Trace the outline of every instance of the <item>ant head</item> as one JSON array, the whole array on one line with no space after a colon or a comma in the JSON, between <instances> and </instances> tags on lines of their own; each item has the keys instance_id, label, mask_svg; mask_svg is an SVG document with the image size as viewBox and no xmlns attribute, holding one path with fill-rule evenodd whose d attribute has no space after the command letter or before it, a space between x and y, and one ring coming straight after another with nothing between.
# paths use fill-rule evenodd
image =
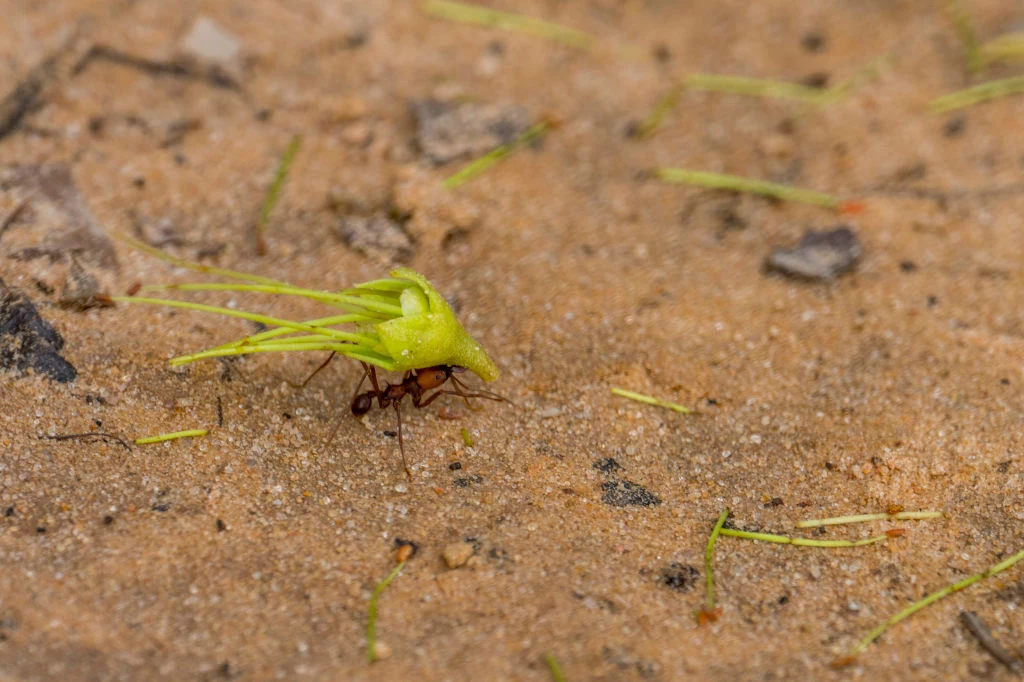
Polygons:
<instances>
[{"instance_id":1,"label":"ant head","mask_svg":"<svg viewBox=\"0 0 1024 682\"><path fill-rule=\"evenodd\" d=\"M445 383L451 376L453 367L445 365L438 365L436 366L421 369L416 371L416 382L422 390L428 390L439 387Z\"/></svg>"}]
</instances>

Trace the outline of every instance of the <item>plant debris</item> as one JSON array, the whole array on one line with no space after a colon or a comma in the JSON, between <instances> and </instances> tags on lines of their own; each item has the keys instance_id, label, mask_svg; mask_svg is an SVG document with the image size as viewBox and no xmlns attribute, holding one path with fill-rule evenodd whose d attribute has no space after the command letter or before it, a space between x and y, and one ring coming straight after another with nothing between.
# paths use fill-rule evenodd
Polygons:
<instances>
[{"instance_id":1,"label":"plant debris","mask_svg":"<svg viewBox=\"0 0 1024 682\"><path fill-rule=\"evenodd\" d=\"M86 32L84 24L77 27L66 40L36 66L30 70L0 102L0 140L16 130L32 112L41 107L45 94L70 73L74 64L80 59L82 50L88 47L84 40Z\"/></svg>"},{"instance_id":2,"label":"plant debris","mask_svg":"<svg viewBox=\"0 0 1024 682\"><path fill-rule=\"evenodd\" d=\"M964 625L975 637L984 649L990 653L995 659L1017 675L1024 673L1024 666L1019 659L1005 649L993 635L988 627L980 617L974 611L960 611L960 620Z\"/></svg>"}]
</instances>

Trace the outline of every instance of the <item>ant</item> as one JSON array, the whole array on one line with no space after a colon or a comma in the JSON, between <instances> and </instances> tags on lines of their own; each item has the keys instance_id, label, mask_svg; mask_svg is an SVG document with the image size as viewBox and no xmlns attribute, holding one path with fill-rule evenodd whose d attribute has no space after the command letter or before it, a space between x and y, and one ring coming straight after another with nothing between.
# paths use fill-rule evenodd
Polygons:
<instances>
[{"instance_id":1,"label":"ant","mask_svg":"<svg viewBox=\"0 0 1024 682\"><path fill-rule=\"evenodd\" d=\"M372 408L375 398L379 408L393 407L396 415L398 437L403 466L408 477L412 476L405 457L400 406L403 399L409 395L415 408L422 408L427 406L444 394L455 395L462 398L471 409L469 398L482 398L498 401L508 401L504 397L482 389L472 391L454 375L468 371L462 366L439 365L405 372L401 382L395 385L385 381L383 390L379 384L375 367L361 361L364 372L357 387L351 406L352 414L359 418ZM358 393L367 376L369 376L373 389L362 393ZM455 390L441 388L450 381ZM431 395L425 395L430 390L436 390Z\"/></svg>"},{"instance_id":2,"label":"ant","mask_svg":"<svg viewBox=\"0 0 1024 682\"><path fill-rule=\"evenodd\" d=\"M408 395L416 408L425 408L445 393L461 397L470 409L474 409L469 402L469 398L483 398L496 401L509 402L505 397L483 389L472 390L455 376L468 370L463 366L441 365L406 371L400 383L394 384L385 381L382 390L375 367L365 362L360 362L364 370L351 403L351 412L356 417L361 417L371 410L375 399L379 408L393 407L396 415L398 437L403 466L408 477L412 477L405 455L400 406L403 399ZM288 383L297 388L302 388L318 373L328 365L335 356L333 351L322 364L300 384ZM360 389L368 376L373 389L360 393ZM455 390L441 388L450 381ZM338 427L335 428L327 442L333 439ZM427 395L432 390L436 392Z\"/></svg>"}]
</instances>

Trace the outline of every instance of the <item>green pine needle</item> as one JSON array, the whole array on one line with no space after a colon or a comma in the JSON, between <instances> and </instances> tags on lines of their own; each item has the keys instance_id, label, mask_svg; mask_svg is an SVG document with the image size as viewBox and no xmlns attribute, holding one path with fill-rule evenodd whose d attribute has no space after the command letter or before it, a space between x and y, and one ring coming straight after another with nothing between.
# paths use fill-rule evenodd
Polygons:
<instances>
[{"instance_id":1,"label":"green pine needle","mask_svg":"<svg viewBox=\"0 0 1024 682\"><path fill-rule=\"evenodd\" d=\"M422 11L427 14L439 18L529 34L551 40L570 47L585 49L592 47L593 38L586 33L550 22L520 14L499 11L464 3L445 0L430 0L422 5Z\"/></svg>"},{"instance_id":2,"label":"green pine needle","mask_svg":"<svg viewBox=\"0 0 1024 682\"><path fill-rule=\"evenodd\" d=\"M1005 571L1024 558L1024 549L1016 554L982 572L978 573L927 596L892 616L871 631L850 651L849 655L839 662L843 664L850 662L890 627L937 601L964 589L980 581Z\"/></svg>"},{"instance_id":3,"label":"green pine needle","mask_svg":"<svg viewBox=\"0 0 1024 682\"><path fill-rule=\"evenodd\" d=\"M377 585L373 591L369 604L367 627L367 655L369 663L374 663L377 659L376 650L376 625L378 610L378 603L381 596L384 591L399 574L405 565L405 562L399 562L397 566Z\"/></svg>"},{"instance_id":4,"label":"green pine needle","mask_svg":"<svg viewBox=\"0 0 1024 682\"><path fill-rule=\"evenodd\" d=\"M442 184L447 189L454 189L462 185L496 165L510 155L517 149L527 145L544 136L552 126L548 121L541 121L526 130L510 143L500 146L483 156L471 162L454 174L445 179Z\"/></svg>"},{"instance_id":5,"label":"green pine needle","mask_svg":"<svg viewBox=\"0 0 1024 682\"><path fill-rule=\"evenodd\" d=\"M676 168L659 168L654 171L654 176L666 182L693 185L713 189L719 189L763 195L781 200L805 203L833 209L838 208L841 200L834 196L815 191L738 176Z\"/></svg>"},{"instance_id":6,"label":"green pine needle","mask_svg":"<svg viewBox=\"0 0 1024 682\"><path fill-rule=\"evenodd\" d=\"M718 537L722 532L724 524L730 513L728 509L724 509L720 515L712 531L707 544L705 555L705 561L706 583L707 590L706 599L706 610L710 613L715 607L714 584L713 578L712 563L713 551Z\"/></svg>"}]
</instances>

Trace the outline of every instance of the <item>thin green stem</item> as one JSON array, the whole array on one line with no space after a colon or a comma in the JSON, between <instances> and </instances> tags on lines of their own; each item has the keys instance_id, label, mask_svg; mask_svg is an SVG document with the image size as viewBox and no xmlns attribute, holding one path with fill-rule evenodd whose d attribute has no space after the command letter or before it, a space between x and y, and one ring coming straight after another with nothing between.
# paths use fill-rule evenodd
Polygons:
<instances>
[{"instance_id":1,"label":"thin green stem","mask_svg":"<svg viewBox=\"0 0 1024 682\"><path fill-rule=\"evenodd\" d=\"M228 308L190 302L165 299L156 299L141 297L118 297L111 297L112 301L130 303L142 303L174 307L229 316L278 327L282 327L298 331L305 331L330 337L337 340L358 343L364 340L364 336L356 333L344 332L326 327L319 327L300 322L296 322L280 318Z\"/></svg>"},{"instance_id":2,"label":"thin green stem","mask_svg":"<svg viewBox=\"0 0 1024 682\"><path fill-rule=\"evenodd\" d=\"M636 132L636 136L641 139L648 139L661 125L666 117L677 105L684 89L683 84L676 84L657 102L653 110L639 125Z\"/></svg>"},{"instance_id":3,"label":"thin green stem","mask_svg":"<svg viewBox=\"0 0 1024 682\"><path fill-rule=\"evenodd\" d=\"M373 295L349 293L335 293L289 286L285 289L276 285L254 284L206 283L184 283L182 284L148 285L143 290L215 291L232 291L266 293L301 297L341 307L347 305L359 306L378 313L392 317L402 316L402 309L396 298ZM345 292L356 292L358 289L350 289Z\"/></svg>"},{"instance_id":4,"label":"thin green stem","mask_svg":"<svg viewBox=\"0 0 1024 682\"><path fill-rule=\"evenodd\" d=\"M404 566L404 562L399 562L397 566L375 588L371 596L369 604L367 628L367 654L369 663L374 663L377 659L375 650L376 644L376 624L378 609L378 602L381 595L388 586L399 574Z\"/></svg>"},{"instance_id":5,"label":"thin green stem","mask_svg":"<svg viewBox=\"0 0 1024 682\"><path fill-rule=\"evenodd\" d=\"M1024 59L1024 32L1015 32L999 36L981 46L980 51L983 65L1006 61L1015 61Z\"/></svg>"},{"instance_id":6,"label":"thin green stem","mask_svg":"<svg viewBox=\"0 0 1024 682\"><path fill-rule=\"evenodd\" d=\"M212 348L210 350L260 344L267 340L282 336L296 333L294 329L277 328L256 334ZM311 327L318 328L339 324L352 323L358 324L378 321L358 314L346 314L309 320L304 323ZM375 343L379 340L375 333L365 332L364 335Z\"/></svg>"},{"instance_id":7,"label":"thin green stem","mask_svg":"<svg viewBox=\"0 0 1024 682\"><path fill-rule=\"evenodd\" d=\"M201 437L208 434L208 429L192 429L168 433L147 437L138 438L133 441L136 445L152 444L190 437Z\"/></svg>"},{"instance_id":8,"label":"thin green stem","mask_svg":"<svg viewBox=\"0 0 1024 682\"><path fill-rule=\"evenodd\" d=\"M838 548L862 546L884 541L890 536L885 535L875 536L858 540L818 540L786 536L774 534L736 530L737 529L721 528L720 535L779 544L790 544L796 546L800 546L824 548Z\"/></svg>"},{"instance_id":9,"label":"thin green stem","mask_svg":"<svg viewBox=\"0 0 1024 682\"><path fill-rule=\"evenodd\" d=\"M861 523L878 520L887 520L894 521L934 519L943 517L943 513L935 511L920 511L918 512L901 512L892 514L884 513L879 513L843 516L820 519L813 519L800 521L795 524L795 528L806 528L835 525Z\"/></svg>"},{"instance_id":10,"label":"thin green stem","mask_svg":"<svg viewBox=\"0 0 1024 682\"><path fill-rule=\"evenodd\" d=\"M659 168L654 171L656 177L666 182L699 186L714 189L721 189L763 195L782 200L806 203L834 209L839 206L840 200L834 196L814 191L737 176L676 168Z\"/></svg>"},{"instance_id":11,"label":"thin green stem","mask_svg":"<svg viewBox=\"0 0 1024 682\"><path fill-rule=\"evenodd\" d=\"M875 628L851 650L849 656L853 657L865 651L869 645L889 628L931 604L966 588L976 583L1006 570L1024 558L1024 549L1016 554L980 573L971 576L927 596L892 616Z\"/></svg>"},{"instance_id":12,"label":"thin green stem","mask_svg":"<svg viewBox=\"0 0 1024 682\"><path fill-rule=\"evenodd\" d=\"M301 134L294 134L291 139L282 157L261 208L257 232L257 237L261 250L265 249L263 241L269 217L279 199L290 169L301 146L302 138Z\"/></svg>"},{"instance_id":13,"label":"thin green stem","mask_svg":"<svg viewBox=\"0 0 1024 682\"><path fill-rule=\"evenodd\" d=\"M544 657L545 662L550 672L554 682L566 682L567 679L564 674L559 664L553 655L547 652Z\"/></svg>"},{"instance_id":14,"label":"thin green stem","mask_svg":"<svg viewBox=\"0 0 1024 682\"><path fill-rule=\"evenodd\" d=\"M1017 76L983 83L952 93L936 98L929 103L929 110L933 113L942 113L970 106L1001 97L1017 94L1024 93L1024 76Z\"/></svg>"},{"instance_id":15,"label":"thin green stem","mask_svg":"<svg viewBox=\"0 0 1024 682\"><path fill-rule=\"evenodd\" d=\"M973 22L965 6L958 0L948 0L947 7L953 24L963 49L968 71L972 73L977 71L982 67L982 62L977 35Z\"/></svg>"},{"instance_id":16,"label":"thin green stem","mask_svg":"<svg viewBox=\"0 0 1024 682\"><path fill-rule=\"evenodd\" d=\"M542 121L527 129L514 140L493 150L485 155L473 161L443 181L443 186L447 189L454 189L464 184L500 162L511 154L517 149L530 143L546 134L552 125L546 121Z\"/></svg>"},{"instance_id":17,"label":"thin green stem","mask_svg":"<svg viewBox=\"0 0 1024 682\"><path fill-rule=\"evenodd\" d=\"M794 83L737 76L698 73L687 76L682 83L686 90L710 91L811 102L818 102L826 91L821 88L816 88Z\"/></svg>"},{"instance_id":18,"label":"thin green stem","mask_svg":"<svg viewBox=\"0 0 1024 682\"><path fill-rule=\"evenodd\" d=\"M612 394L642 403L665 408L678 412L686 414L692 413L692 410L681 405L624 389L612 386L610 390Z\"/></svg>"},{"instance_id":19,"label":"thin green stem","mask_svg":"<svg viewBox=\"0 0 1024 682\"><path fill-rule=\"evenodd\" d=\"M392 359L379 353L368 347L349 343L336 343L324 342L326 343L260 345L248 347L213 349L176 357L169 361L170 366L178 366L209 358L238 356L260 353L301 351L333 351L351 358L365 361L378 366L387 371L394 371L396 365Z\"/></svg>"},{"instance_id":20,"label":"thin green stem","mask_svg":"<svg viewBox=\"0 0 1024 682\"><path fill-rule=\"evenodd\" d=\"M593 38L585 33L558 24L519 14L504 12L448 0L430 0L422 5L423 12L434 17L460 22L525 33L548 39L572 47L586 49L592 46Z\"/></svg>"},{"instance_id":21,"label":"thin green stem","mask_svg":"<svg viewBox=\"0 0 1024 682\"><path fill-rule=\"evenodd\" d=\"M291 288L290 284L279 280L201 264L175 257L147 244L117 232L110 232L112 236L138 250L153 256L170 264L197 272L246 281Z\"/></svg>"},{"instance_id":22,"label":"thin green stem","mask_svg":"<svg viewBox=\"0 0 1024 682\"><path fill-rule=\"evenodd\" d=\"M723 529L723 526L729 515L729 510L725 509L721 513L712 531L707 544L705 555L705 566L707 591L706 600L706 608L709 612L714 609L715 604L714 583L713 578L712 563L713 551L718 537Z\"/></svg>"}]
</instances>

